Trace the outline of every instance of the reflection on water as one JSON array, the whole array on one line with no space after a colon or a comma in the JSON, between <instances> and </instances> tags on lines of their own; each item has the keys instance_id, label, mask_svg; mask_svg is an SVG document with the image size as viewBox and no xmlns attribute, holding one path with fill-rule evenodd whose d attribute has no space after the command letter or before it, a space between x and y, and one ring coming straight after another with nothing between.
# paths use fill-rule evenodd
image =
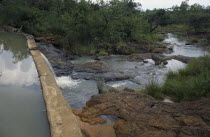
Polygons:
<instances>
[{"instance_id":1,"label":"reflection on water","mask_svg":"<svg viewBox=\"0 0 210 137\"><path fill-rule=\"evenodd\" d=\"M2 52L0 55L0 74L1 72L0 83L2 85L13 85L28 86L39 83L38 82L38 79L36 69L32 60L32 57L29 57L15 63L13 63L13 55L12 53L7 51L8 52Z\"/></svg>"},{"instance_id":2,"label":"reflection on water","mask_svg":"<svg viewBox=\"0 0 210 137\"><path fill-rule=\"evenodd\" d=\"M4 49L4 51L8 51L12 53L13 57L13 61L14 63L20 61L18 60L23 60L23 59L28 57L29 53L23 45L26 45L26 40L24 36L20 36L15 34L16 33L0 33L0 45L3 45Z\"/></svg>"},{"instance_id":3,"label":"reflection on water","mask_svg":"<svg viewBox=\"0 0 210 137\"><path fill-rule=\"evenodd\" d=\"M49 127L46 115L46 112L44 102L42 98L42 93L39 82L38 76L35 65L32 58L27 50L26 39L22 36L11 33L5 33L1 32L0 35L0 111L1 109L0 118L0 137L49 137L50 135Z\"/></svg>"}]
</instances>

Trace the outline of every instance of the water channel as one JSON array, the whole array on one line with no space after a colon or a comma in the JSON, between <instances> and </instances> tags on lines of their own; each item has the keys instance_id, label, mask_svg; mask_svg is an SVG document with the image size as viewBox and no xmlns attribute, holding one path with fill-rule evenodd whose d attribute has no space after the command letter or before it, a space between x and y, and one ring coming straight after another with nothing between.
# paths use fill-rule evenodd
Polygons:
<instances>
[{"instance_id":1,"label":"water channel","mask_svg":"<svg viewBox=\"0 0 210 137\"><path fill-rule=\"evenodd\" d=\"M169 60L167 65L163 66L156 66L152 59L148 59L148 63L138 62L132 62L124 60L125 55L113 55L108 58L104 58L102 61L112 70L110 71L115 71L132 76L134 78L124 80L114 81L110 81L106 82L106 85L120 89L123 89L127 87L134 90L139 90L143 88L149 82L153 80L159 83L163 83L165 78L165 74L169 71L176 71L185 68L186 64L177 60ZM87 75L91 75L94 73L80 72L73 72L72 76L65 76L57 77L57 81L62 90L65 97L69 104L74 108L79 108L84 107L86 102L94 95L98 94L98 90L96 81L92 80L79 79L75 80L71 78L78 74ZM181 55L191 57L197 57L209 54L205 49L194 45L187 45L188 41L185 37L181 37L169 33L166 36L164 42L168 43L169 47L173 47L173 52L170 54L164 54L167 56L177 55ZM92 62L96 61L93 56L87 56L77 57L77 55L73 61L72 59L72 64L84 64L88 62Z\"/></svg>"}]
</instances>

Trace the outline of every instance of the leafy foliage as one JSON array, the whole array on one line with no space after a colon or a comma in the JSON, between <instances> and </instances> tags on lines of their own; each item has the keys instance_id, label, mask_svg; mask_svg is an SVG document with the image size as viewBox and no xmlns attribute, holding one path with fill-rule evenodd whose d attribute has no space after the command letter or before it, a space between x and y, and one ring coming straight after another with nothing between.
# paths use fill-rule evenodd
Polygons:
<instances>
[{"instance_id":1,"label":"leafy foliage","mask_svg":"<svg viewBox=\"0 0 210 137\"><path fill-rule=\"evenodd\" d=\"M103 45L103 49L112 48L117 51L119 48L117 47L118 43L139 43L139 42L150 45L158 41L158 36L155 31L155 30L161 26L173 25L177 25L181 24L186 26L196 32L204 31L208 31L210 27L210 7L204 7L198 4L190 6L186 0L179 6L175 6L169 9L157 9L145 11L141 10L141 4L137 3L132 0L113 0L106 2L102 0L95 3L90 1L82 0L78 2L73 0L0 0L0 25L8 25L16 28L20 28L24 31L36 35L52 35L57 38L63 47L70 49L75 49L77 45L84 45L82 46L95 45L96 50L99 46ZM123 51L120 48L119 53L129 53L127 51ZM123 47L124 49L128 49L127 47ZM110 52L107 49L106 52Z\"/></svg>"},{"instance_id":2,"label":"leafy foliage","mask_svg":"<svg viewBox=\"0 0 210 137\"><path fill-rule=\"evenodd\" d=\"M210 58L209 56L205 56L194 60L184 69L177 72L172 72L168 73L167 78L164 85L160 86L156 84L149 84L149 86L146 86L146 91L152 96L159 99L164 95L170 96L173 100L178 101L186 101L198 99L205 96L210 93L210 83L209 85L210 79Z\"/></svg>"}]
</instances>

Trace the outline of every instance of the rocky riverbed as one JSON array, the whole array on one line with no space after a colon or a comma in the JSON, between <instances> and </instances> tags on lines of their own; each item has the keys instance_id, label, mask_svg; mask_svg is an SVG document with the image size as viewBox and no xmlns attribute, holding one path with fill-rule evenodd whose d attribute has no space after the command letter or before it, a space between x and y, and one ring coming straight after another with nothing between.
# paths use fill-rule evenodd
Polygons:
<instances>
[{"instance_id":1,"label":"rocky riverbed","mask_svg":"<svg viewBox=\"0 0 210 137\"><path fill-rule=\"evenodd\" d=\"M171 104L156 100L149 96L144 94L137 94L135 91L143 88L149 81L154 80L160 83L160 84L164 82L165 74L169 71L176 71L185 67L193 58L207 54L209 54L201 48L191 45L186 45L187 41L180 39L172 34L168 34L164 42L169 43L166 53L148 52L139 54L127 55L93 56L73 56L66 51L56 48L52 45L41 42L37 43L38 47L48 59L52 66L59 84L68 103L75 109L76 109L85 107L81 113L75 111L81 121L81 125L86 136L97 136L104 137L108 135L102 130L106 128L108 133L110 131L110 137L115 135L125 137L129 136L138 137L152 136L163 137L186 137L190 136L201 137L210 136L209 120L209 98L193 102L175 103ZM118 119L113 121L104 127L100 127L101 124L91 125L83 122L88 122L94 124L98 123L103 123L106 121L98 117L102 115L112 115L117 116ZM98 96L101 81L105 91L111 91L105 94L99 94ZM113 125L114 129L110 129Z\"/></svg>"}]
</instances>

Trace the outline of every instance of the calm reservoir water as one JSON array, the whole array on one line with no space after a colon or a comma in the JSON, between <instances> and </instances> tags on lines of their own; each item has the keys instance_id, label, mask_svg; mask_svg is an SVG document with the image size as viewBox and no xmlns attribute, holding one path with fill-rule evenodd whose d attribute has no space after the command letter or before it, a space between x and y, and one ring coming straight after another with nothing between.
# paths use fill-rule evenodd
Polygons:
<instances>
[{"instance_id":1,"label":"calm reservoir water","mask_svg":"<svg viewBox=\"0 0 210 137\"><path fill-rule=\"evenodd\" d=\"M49 126L46 113L45 105L44 101L42 97L42 92L40 87L40 83L35 65L33 61L32 57L27 49L25 36L18 35L14 33L10 33L0 32L0 137L50 137L50 133Z\"/></svg>"}]
</instances>

